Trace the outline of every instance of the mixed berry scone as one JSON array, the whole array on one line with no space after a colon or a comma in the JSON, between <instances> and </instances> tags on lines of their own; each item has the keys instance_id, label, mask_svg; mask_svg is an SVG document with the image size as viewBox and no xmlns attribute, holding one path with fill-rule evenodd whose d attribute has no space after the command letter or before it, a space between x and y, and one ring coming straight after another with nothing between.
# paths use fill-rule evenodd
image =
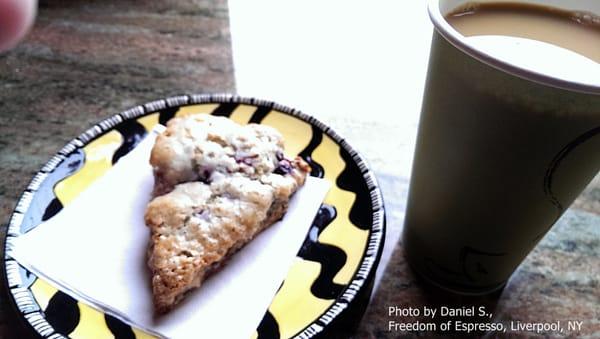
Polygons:
<instances>
[{"instance_id":1,"label":"mixed berry scone","mask_svg":"<svg viewBox=\"0 0 600 339\"><path fill-rule=\"evenodd\" d=\"M225 260L243 246L261 231L283 217L290 198L303 183L310 168L301 158L287 159L283 152L283 138L279 132L268 126L253 124L242 126L226 118L201 114L192 116L171 119L164 133L158 136L150 160L154 170L155 180L154 198L147 207L145 221L151 231L151 240L148 252L148 263L152 276L152 287L156 313L165 313L181 300L188 290L199 287L204 279L223 264Z\"/></svg>"}]
</instances>

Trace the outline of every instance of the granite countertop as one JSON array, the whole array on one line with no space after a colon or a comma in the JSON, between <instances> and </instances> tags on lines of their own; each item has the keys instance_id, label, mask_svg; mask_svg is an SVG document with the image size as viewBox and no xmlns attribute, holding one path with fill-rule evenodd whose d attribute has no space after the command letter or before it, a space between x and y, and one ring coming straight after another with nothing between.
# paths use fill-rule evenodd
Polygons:
<instances>
[{"instance_id":1,"label":"granite countertop","mask_svg":"<svg viewBox=\"0 0 600 339\"><path fill-rule=\"evenodd\" d=\"M386 249L392 252L388 265L383 271L379 286L374 294L358 330L356 338L392 338L400 335L412 337L422 336L431 337L432 333L416 332L412 333L388 331L389 321L407 322L432 322L424 317L396 318L388 315L388 307L419 308L425 306L438 309L442 306L456 307L470 305L477 307L483 306L493 314L490 322L552 323L559 321L566 327L568 321L582 321L581 331L567 331L557 336L595 338L600 337L600 185L600 176L597 176L571 207L529 255L509 281L503 291L486 297L468 297L450 296L425 285L408 267L404 257L402 240L394 244L386 243ZM403 210L404 206L397 202L397 194L407 194L407 182L382 173L379 177L388 211L388 230L401 229L403 218L394 210ZM510 333L511 337L538 338L558 337L552 332L518 331ZM482 322L488 320L475 317L467 317L467 321ZM455 335L460 339L464 334ZM438 336L448 337L446 333Z\"/></svg>"},{"instance_id":2,"label":"granite countertop","mask_svg":"<svg viewBox=\"0 0 600 339\"><path fill-rule=\"evenodd\" d=\"M0 214L0 237L3 241L7 220L21 192L43 164L68 141L99 120L133 106L159 98L185 93L230 92L235 91L226 0L134 1L41 1L37 21L28 38L15 49L0 56ZM582 321L581 330L564 334L600 338L600 176L596 178L524 262L502 292L482 298L452 297L426 287L408 268L403 256L403 244L397 237L402 228L408 185L407 171L395 165L413 156L410 144L414 141L414 132L398 138L398 126L393 123L372 121L367 124L351 116L332 114L319 117L347 139L367 157L377 175L386 202L388 235L374 295L356 334L356 338L389 338L401 336L431 336L433 333L389 332L388 321L400 319L388 316L388 307L415 307L449 305L483 305L492 312L494 321L550 322ZM0 338L28 338L19 325L5 289L0 288ZM525 331L512 335L525 337L546 335ZM417 317L403 321L424 320ZM379 138L363 138L375 134Z\"/></svg>"}]
</instances>

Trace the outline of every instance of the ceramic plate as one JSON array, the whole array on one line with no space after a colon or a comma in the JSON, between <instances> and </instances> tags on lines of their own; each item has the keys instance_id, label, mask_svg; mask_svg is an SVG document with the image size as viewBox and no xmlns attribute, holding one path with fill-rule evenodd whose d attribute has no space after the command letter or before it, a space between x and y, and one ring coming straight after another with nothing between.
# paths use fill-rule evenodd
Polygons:
<instances>
[{"instance_id":1,"label":"ceramic plate","mask_svg":"<svg viewBox=\"0 0 600 339\"><path fill-rule=\"evenodd\" d=\"M267 101L224 95L193 95L176 97L160 100L130 109L100 122L66 145L36 174L18 202L9 222L6 242L9 247L11 240L55 215L105 172L124 155L133 149L156 124L165 124L171 117L199 113L226 116L239 123L258 123L273 126L283 134L286 142L286 153L301 155L312 167L311 175L328 179L333 185L316 216L295 261L253 336L255 338L274 338L331 336L350 329L357 324L370 295L374 274L383 246L385 219L382 197L374 176L360 155L336 133L319 121L296 110ZM40 335L47 338L151 338L151 336L68 296L26 270L8 256L5 260L6 283L18 311L28 324Z\"/></svg>"}]
</instances>

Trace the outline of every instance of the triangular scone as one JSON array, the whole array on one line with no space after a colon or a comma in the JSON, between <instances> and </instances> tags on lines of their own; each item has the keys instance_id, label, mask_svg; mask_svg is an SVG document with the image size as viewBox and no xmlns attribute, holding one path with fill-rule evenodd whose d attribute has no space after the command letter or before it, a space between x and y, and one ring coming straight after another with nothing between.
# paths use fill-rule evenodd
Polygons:
<instances>
[{"instance_id":1,"label":"triangular scone","mask_svg":"<svg viewBox=\"0 0 600 339\"><path fill-rule=\"evenodd\" d=\"M283 141L280 134L272 128L256 125L240 126L227 119L202 115L171 120L164 134L158 138L152 153L152 162L155 172L155 194L163 194L154 198L148 205L145 220L151 231L148 263L152 276L152 286L156 313L165 313L181 300L186 291L200 286L206 276L221 266L228 258L262 230L282 218L287 208L290 197L304 182L310 167L301 159L288 160L283 155Z\"/></svg>"}]
</instances>

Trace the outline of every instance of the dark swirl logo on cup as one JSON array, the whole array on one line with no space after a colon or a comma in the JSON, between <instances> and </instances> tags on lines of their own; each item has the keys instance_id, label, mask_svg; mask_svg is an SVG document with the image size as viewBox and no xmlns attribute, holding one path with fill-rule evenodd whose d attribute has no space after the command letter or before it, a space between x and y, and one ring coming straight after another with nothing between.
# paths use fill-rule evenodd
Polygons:
<instances>
[{"instance_id":1,"label":"dark swirl logo on cup","mask_svg":"<svg viewBox=\"0 0 600 339\"><path fill-rule=\"evenodd\" d=\"M593 154L592 149L600 150L600 139L595 137L600 134L600 125L582 134L570 142L560 150L550 163L545 174L543 183L544 193L549 201L556 209L556 217L548 227L534 238L534 241L538 241L551 227L560 217L565 210L567 204L561 197L565 195L561 191L561 187L568 187L569 183L565 181L569 176L561 176L562 172L567 171L571 168L577 168L589 161L595 161L585 154ZM586 152L585 148L589 148L590 152Z\"/></svg>"}]
</instances>

